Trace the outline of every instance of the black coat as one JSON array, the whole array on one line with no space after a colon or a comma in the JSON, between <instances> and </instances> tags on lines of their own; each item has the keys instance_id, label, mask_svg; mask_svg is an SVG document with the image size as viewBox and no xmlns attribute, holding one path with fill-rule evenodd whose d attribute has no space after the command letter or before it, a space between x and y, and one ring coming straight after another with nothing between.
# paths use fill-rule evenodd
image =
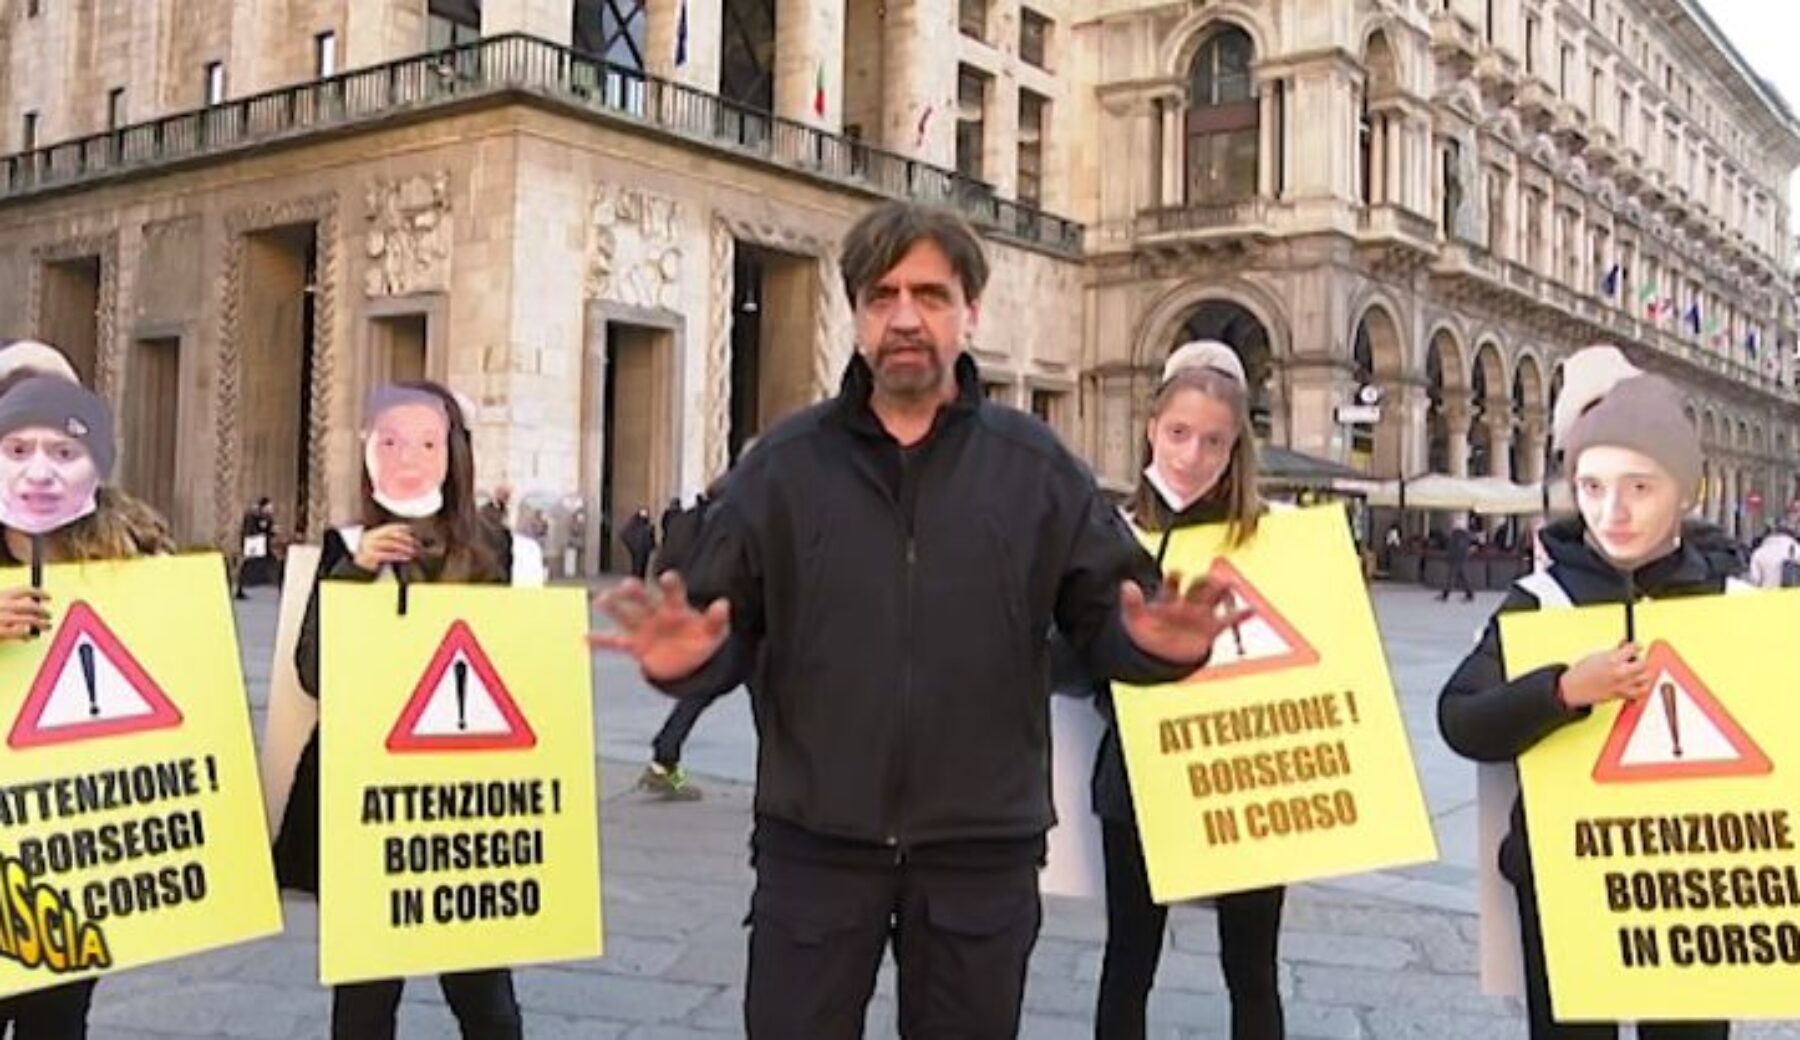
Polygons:
<instances>
[{"instance_id":1,"label":"black coat","mask_svg":"<svg viewBox=\"0 0 1800 1040\"><path fill-rule=\"evenodd\" d=\"M1148 683L1174 680L1194 667L1160 661L1136 651L1123 630L1117 590L1128 577L1153 588L1156 570L1080 463L1049 428L1028 414L983 402L975 363L965 355L955 365L959 392L922 443L903 452L869 408L873 376L860 356L851 361L838 397L798 413L767 433L726 479L685 574L696 606L726 596L733 607L729 642L696 675L664 687L676 695L709 695L748 684L759 734L756 804L759 819L812 836L852 843L904 848L954 842L1036 840L1054 823L1049 781L1047 633L1054 623L1094 674Z\"/></svg>"},{"instance_id":2,"label":"black coat","mask_svg":"<svg viewBox=\"0 0 1800 1040\"><path fill-rule=\"evenodd\" d=\"M1519 756L1562 727L1587 717L1589 709L1571 709L1562 702L1557 687L1567 665L1549 665L1508 680L1498 618L1508 612L1537 610L1540 604L1529 592L1514 586L1486 626L1476 647L1461 663L1439 696L1438 715L1440 730L1449 745L1462 756L1481 762L1515 762ZM1628 574L1617 570L1587 542L1584 523L1578 518L1556 522L1539 535L1551 562L1549 572L1577 606L1631 602L1643 597L1658 599L1723 592L1727 578L1742 570L1743 562L1739 549L1711 525L1692 523L1684 528L1682 543L1675 551ZM1517 883L1529 878L1529 853L1521 802L1515 799L1510 830L1500 850L1501 872Z\"/></svg>"},{"instance_id":3,"label":"black coat","mask_svg":"<svg viewBox=\"0 0 1800 1040\"><path fill-rule=\"evenodd\" d=\"M316 725L296 765L295 777L274 846L274 861L280 886L317 894L318 890L319 844L319 731ZM295 651L295 664L301 689L316 700L320 698L320 584L326 580L371 582L377 577L357 566L343 536L335 529L329 529L322 544L320 558ZM499 574L510 577L512 566L512 539L510 533L485 524L483 530L499 560Z\"/></svg>"}]
</instances>

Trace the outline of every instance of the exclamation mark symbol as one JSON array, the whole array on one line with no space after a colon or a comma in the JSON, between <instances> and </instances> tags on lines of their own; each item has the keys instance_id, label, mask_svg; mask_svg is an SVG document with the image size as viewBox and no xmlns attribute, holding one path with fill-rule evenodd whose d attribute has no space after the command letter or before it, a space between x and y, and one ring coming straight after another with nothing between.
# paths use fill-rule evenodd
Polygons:
<instances>
[{"instance_id":1,"label":"exclamation mark symbol","mask_svg":"<svg viewBox=\"0 0 1800 1040\"><path fill-rule=\"evenodd\" d=\"M1345 703L1353 724L1360 723L1360 718L1356 698L1354 691L1346 690L1344 693Z\"/></svg>"},{"instance_id":2,"label":"exclamation mark symbol","mask_svg":"<svg viewBox=\"0 0 1800 1040\"><path fill-rule=\"evenodd\" d=\"M97 717L101 714L97 698L97 679L94 647L87 643L81 643L77 649L86 686L90 707L90 717Z\"/></svg>"},{"instance_id":3,"label":"exclamation mark symbol","mask_svg":"<svg viewBox=\"0 0 1800 1040\"><path fill-rule=\"evenodd\" d=\"M1236 652L1238 658L1243 659L1246 655L1241 629L1241 622L1234 622L1231 626L1231 630ZM1230 594L1228 608L1234 613L1242 609L1242 603L1235 590Z\"/></svg>"},{"instance_id":4,"label":"exclamation mark symbol","mask_svg":"<svg viewBox=\"0 0 1800 1040\"><path fill-rule=\"evenodd\" d=\"M1677 758L1683 757L1678 721L1676 689L1673 683L1664 682L1660 690L1661 699L1671 738L1673 755Z\"/></svg>"},{"instance_id":5,"label":"exclamation mark symbol","mask_svg":"<svg viewBox=\"0 0 1800 1040\"><path fill-rule=\"evenodd\" d=\"M467 690L469 666L466 661L458 659L453 665L453 670L458 717L458 730L467 730L466 710L467 704Z\"/></svg>"}]
</instances>

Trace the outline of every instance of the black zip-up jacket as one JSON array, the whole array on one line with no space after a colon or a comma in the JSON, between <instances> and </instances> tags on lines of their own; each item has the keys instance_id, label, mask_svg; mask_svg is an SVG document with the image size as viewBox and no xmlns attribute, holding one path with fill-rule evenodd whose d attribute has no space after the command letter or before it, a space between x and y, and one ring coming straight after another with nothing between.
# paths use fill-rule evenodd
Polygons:
<instances>
[{"instance_id":1,"label":"black zip-up jacket","mask_svg":"<svg viewBox=\"0 0 1800 1040\"><path fill-rule=\"evenodd\" d=\"M965 354L956 361L957 399L942 409L928 437L904 451L871 411L872 372L859 355L851 360L839 396L800 412L766 434L728 477L685 573L695 607L725 596L732 606L732 631L726 644L698 673L662 687L677 696L710 695L748 684L759 736L756 802L759 848L766 829L904 854L922 846L1037 840L1054 822L1049 780L1047 632L1054 622L1093 674L1145 683L1173 681L1197 665L1160 661L1136 650L1123 630L1117 590L1128 577L1153 590L1159 575L1080 462L1033 416L982 401L976 364Z\"/></svg>"},{"instance_id":2,"label":"black zip-up jacket","mask_svg":"<svg viewBox=\"0 0 1800 1040\"><path fill-rule=\"evenodd\" d=\"M1449 745L1462 756L1481 762L1511 762L1562 726L1587 717L1589 709L1570 709L1561 699L1557 687L1566 665L1548 665L1507 681L1499 625L1500 614L1539 609L1539 602L1528 592L1515 585L1488 623L1475 649L1464 659L1439 696L1438 711L1440 730ZM1616 569L1587 541L1584 522L1575 517L1546 527L1539 536L1551 561L1549 572L1577 606L1632 602L1642 597L1661 599L1723 592L1727 578L1743 570L1742 552L1712 525L1691 522L1684 527L1681 545L1671 553L1627 574ZM1517 884L1528 882L1530 858L1521 800L1514 800L1510 829L1499 851L1502 873Z\"/></svg>"}]
</instances>

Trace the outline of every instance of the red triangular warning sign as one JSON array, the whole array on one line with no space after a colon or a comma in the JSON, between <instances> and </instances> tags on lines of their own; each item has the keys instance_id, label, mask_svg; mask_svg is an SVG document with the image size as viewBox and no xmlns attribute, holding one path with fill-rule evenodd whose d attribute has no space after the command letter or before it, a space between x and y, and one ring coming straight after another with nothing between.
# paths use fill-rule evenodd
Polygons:
<instances>
[{"instance_id":1,"label":"red triangular warning sign","mask_svg":"<svg viewBox=\"0 0 1800 1040\"><path fill-rule=\"evenodd\" d=\"M466 622L454 621L388 737L385 746L393 752L442 752L532 748L536 743L535 735Z\"/></svg>"},{"instance_id":2,"label":"red triangular warning sign","mask_svg":"<svg viewBox=\"0 0 1800 1040\"><path fill-rule=\"evenodd\" d=\"M1669 780L1767 774L1773 770L1769 759L1665 640L1654 642L1645 660L1655 679L1650 695L1628 703L1620 712L1593 771L1594 781L1602 783Z\"/></svg>"},{"instance_id":3,"label":"red triangular warning sign","mask_svg":"<svg viewBox=\"0 0 1800 1040\"><path fill-rule=\"evenodd\" d=\"M1236 608L1251 610L1252 616L1220 635L1214 644L1209 662L1190 676L1187 682L1203 682L1318 664L1320 655L1243 574L1222 557L1214 562L1208 577L1230 587Z\"/></svg>"},{"instance_id":4,"label":"red triangular warning sign","mask_svg":"<svg viewBox=\"0 0 1800 1040\"><path fill-rule=\"evenodd\" d=\"M9 734L7 744L15 749L74 742L179 726L183 719L179 710L87 603L78 601L70 605Z\"/></svg>"}]
</instances>

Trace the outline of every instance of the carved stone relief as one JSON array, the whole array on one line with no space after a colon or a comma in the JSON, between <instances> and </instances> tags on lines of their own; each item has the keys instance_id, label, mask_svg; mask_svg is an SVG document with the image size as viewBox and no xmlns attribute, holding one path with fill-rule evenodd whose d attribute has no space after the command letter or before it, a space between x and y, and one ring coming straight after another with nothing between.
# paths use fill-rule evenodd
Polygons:
<instances>
[{"instance_id":1,"label":"carved stone relief","mask_svg":"<svg viewBox=\"0 0 1800 1040\"><path fill-rule=\"evenodd\" d=\"M655 193L603 184L596 189L590 209L586 289L588 298L614 301L638 307L679 310L683 264L682 238L686 212L679 202Z\"/></svg>"},{"instance_id":2,"label":"carved stone relief","mask_svg":"<svg viewBox=\"0 0 1800 1040\"><path fill-rule=\"evenodd\" d=\"M453 233L453 219L447 171L390 181L376 181L365 194L365 255L369 262L364 287L367 297L399 296L425 292L442 292L449 288Z\"/></svg>"}]
</instances>

